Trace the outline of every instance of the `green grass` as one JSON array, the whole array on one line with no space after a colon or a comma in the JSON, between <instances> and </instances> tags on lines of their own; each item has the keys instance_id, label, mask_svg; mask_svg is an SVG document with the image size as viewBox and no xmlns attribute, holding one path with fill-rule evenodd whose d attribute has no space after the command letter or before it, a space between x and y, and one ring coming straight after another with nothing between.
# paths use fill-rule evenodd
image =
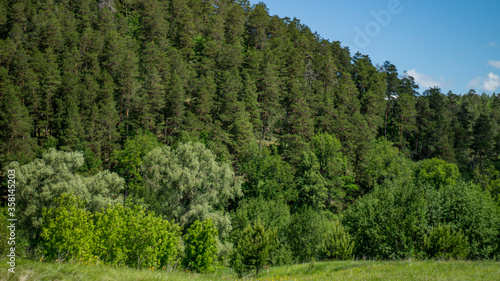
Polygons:
<instances>
[{"instance_id":1,"label":"green grass","mask_svg":"<svg viewBox=\"0 0 500 281\"><path fill-rule=\"evenodd\" d=\"M319 262L268 268L262 270L256 278L249 276L244 279L267 280L277 281L284 280L500 280L500 262L488 261L340 261L336 262ZM236 280L235 274L231 269L221 268L214 273L208 274L199 274L179 271L157 270L153 271L148 269L140 270L125 268L117 268L100 265L87 265L71 263L60 264L20 259L16 265L16 274L7 273L8 266L4 258L0 262L0 280L118 280L122 281L129 280Z\"/></svg>"},{"instance_id":2,"label":"green grass","mask_svg":"<svg viewBox=\"0 0 500 281\"><path fill-rule=\"evenodd\" d=\"M270 268L262 275L257 276L257 280L500 280L500 263L491 261L379 261L340 261L338 262L320 262L281 267Z\"/></svg>"}]
</instances>

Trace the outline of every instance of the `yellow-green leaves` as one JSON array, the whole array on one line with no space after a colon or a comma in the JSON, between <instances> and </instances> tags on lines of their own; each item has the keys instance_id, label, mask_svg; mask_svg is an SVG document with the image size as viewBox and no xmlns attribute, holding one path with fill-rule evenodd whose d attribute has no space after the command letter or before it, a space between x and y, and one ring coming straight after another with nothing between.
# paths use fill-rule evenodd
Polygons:
<instances>
[{"instance_id":1,"label":"yellow-green leaves","mask_svg":"<svg viewBox=\"0 0 500 281\"><path fill-rule=\"evenodd\" d=\"M215 270L212 265L217 256L217 230L210 219L202 223L197 219L190 227L184 237L185 245L185 255L182 261L183 266L190 270L194 270L198 272L207 272Z\"/></svg>"},{"instance_id":2,"label":"yellow-green leaves","mask_svg":"<svg viewBox=\"0 0 500 281\"><path fill-rule=\"evenodd\" d=\"M179 226L160 217L151 212L147 212L144 208L139 206L125 207L120 204L102 210L94 215L84 209L84 203L75 197L65 194L56 200L56 208L43 208L43 222L41 240L42 253L46 259L59 261L72 260L98 261L107 264L140 268L157 268L174 264L179 253L179 245L181 234Z\"/></svg>"},{"instance_id":3,"label":"yellow-green leaves","mask_svg":"<svg viewBox=\"0 0 500 281\"><path fill-rule=\"evenodd\" d=\"M43 208L43 223L41 237L42 241L42 253L47 259L60 261L82 259L88 259L92 257L92 253L94 249L94 232L93 215L84 209L82 201L78 201L75 197L64 194L61 197L56 199L57 208Z\"/></svg>"}]
</instances>

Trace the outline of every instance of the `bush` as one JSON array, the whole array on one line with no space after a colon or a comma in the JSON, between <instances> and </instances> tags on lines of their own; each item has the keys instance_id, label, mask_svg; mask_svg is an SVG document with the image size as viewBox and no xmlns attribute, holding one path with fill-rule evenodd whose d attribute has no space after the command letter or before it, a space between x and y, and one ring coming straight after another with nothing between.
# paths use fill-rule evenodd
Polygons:
<instances>
[{"instance_id":1,"label":"bush","mask_svg":"<svg viewBox=\"0 0 500 281\"><path fill-rule=\"evenodd\" d=\"M233 228L231 235L231 239L234 244L237 244L242 235L242 232L245 228L258 220L270 228L276 229L278 242L278 247L271 251L269 260L271 265L280 265L292 263L292 254L289 248L286 234L291 218L289 205L280 200L266 200L260 197L258 198L250 198L241 200L237 210L231 214L231 220Z\"/></svg>"},{"instance_id":2,"label":"bush","mask_svg":"<svg viewBox=\"0 0 500 281\"><path fill-rule=\"evenodd\" d=\"M211 220L206 220L202 223L197 219L190 227L184 237L185 245L185 254L182 263L185 268L199 272L209 272L214 270L212 265L217 256L217 240L216 238L218 234Z\"/></svg>"},{"instance_id":3,"label":"bush","mask_svg":"<svg viewBox=\"0 0 500 281\"><path fill-rule=\"evenodd\" d=\"M280 155L276 152L272 153L271 150L264 146L260 154L250 158L248 161L242 161L241 166L241 174L245 174L245 180L242 184L242 190L246 197L262 197L268 200L284 199L289 201L295 198L295 188L293 172L291 165L284 161Z\"/></svg>"},{"instance_id":4,"label":"bush","mask_svg":"<svg viewBox=\"0 0 500 281\"><path fill-rule=\"evenodd\" d=\"M387 185L375 188L373 192L361 198L350 208L344 213L343 223L355 240L355 255L359 257L365 257L381 259L401 259L416 256L421 247L423 237L427 231L427 203L425 199L425 188L409 183L403 185L388 183Z\"/></svg>"},{"instance_id":5,"label":"bush","mask_svg":"<svg viewBox=\"0 0 500 281\"><path fill-rule=\"evenodd\" d=\"M57 207L53 208L44 208L42 212L42 225L41 242L42 252L45 258L52 260L56 259L60 260L88 259L92 257L92 253L94 249L94 226L91 213L83 209L84 203L79 201L75 197L64 194L56 200Z\"/></svg>"},{"instance_id":6,"label":"bush","mask_svg":"<svg viewBox=\"0 0 500 281\"><path fill-rule=\"evenodd\" d=\"M31 246L35 249L40 240L43 208L57 208L55 199L64 194L71 194L86 202L85 208L89 211L96 212L109 204L115 204L123 201L122 191L124 182L118 175L108 171L104 171L88 177L83 176L77 173L84 165L84 154L80 152L66 152L50 149L42 154L42 159L37 159L23 166L16 162L12 162L8 167L16 170L16 185L23 188L17 189L16 211L23 214L19 219L19 234L29 239Z\"/></svg>"},{"instance_id":7,"label":"bush","mask_svg":"<svg viewBox=\"0 0 500 281\"><path fill-rule=\"evenodd\" d=\"M322 246L327 234L331 228L331 221L326 217L325 213L321 213L310 208L306 208L299 212L293 215L287 231L288 242L297 262L304 262L319 259L321 256Z\"/></svg>"},{"instance_id":8,"label":"bush","mask_svg":"<svg viewBox=\"0 0 500 281\"><path fill-rule=\"evenodd\" d=\"M460 182L457 184L445 186L438 189L430 189L427 194L428 208L428 217L429 225L435 227L441 224L447 224L451 226L455 229L461 229L466 237L470 247L468 258L474 259L493 258L495 251L499 250L500 213L493 199L489 193L481 191L481 188L471 184Z\"/></svg>"},{"instance_id":9,"label":"bush","mask_svg":"<svg viewBox=\"0 0 500 281\"><path fill-rule=\"evenodd\" d=\"M44 208L41 238L41 247L42 253L47 259L70 260L83 259L92 261L96 258L107 264L143 268L167 266L173 262L178 255L178 250L180 239L180 227L137 206L131 207L124 207L120 204L98 212L94 216L83 208L85 203L73 196L64 195L56 200L56 208ZM95 225L93 220L95 216Z\"/></svg>"},{"instance_id":10,"label":"bush","mask_svg":"<svg viewBox=\"0 0 500 281\"><path fill-rule=\"evenodd\" d=\"M493 258L499 250L500 215L498 209L490 195L474 185L460 182L452 185L442 185L438 187L407 183L403 185L388 183L384 186L376 188L373 192L361 198L349 209L344 213L343 222L355 240L355 256L362 257L389 259L400 259L414 256L419 258L423 243L423 238L430 228L444 224L448 224L454 229L461 229L469 244L469 253L466 257L472 259Z\"/></svg>"},{"instance_id":11,"label":"bush","mask_svg":"<svg viewBox=\"0 0 500 281\"><path fill-rule=\"evenodd\" d=\"M354 247L354 242L351 238L347 231L343 228L339 221L334 221L332 227L323 242L322 247L322 252L325 257L329 259L339 259L343 260L352 259L353 255Z\"/></svg>"},{"instance_id":12,"label":"bush","mask_svg":"<svg viewBox=\"0 0 500 281\"><path fill-rule=\"evenodd\" d=\"M462 230L454 231L450 225L441 225L431 229L428 235L424 236L424 250L428 257L432 258L447 259L452 259L456 258L461 259L466 257L469 251L468 246L467 238L463 234Z\"/></svg>"},{"instance_id":13,"label":"bush","mask_svg":"<svg viewBox=\"0 0 500 281\"><path fill-rule=\"evenodd\" d=\"M125 207L120 204L96 214L95 233L96 231L96 249L95 254L105 263L119 266L126 265L130 267L143 268L160 267L167 266L174 262L179 253L179 245L181 234L179 226L164 219L151 212L146 212L142 206Z\"/></svg>"},{"instance_id":14,"label":"bush","mask_svg":"<svg viewBox=\"0 0 500 281\"><path fill-rule=\"evenodd\" d=\"M246 227L243 232L236 249L236 254L232 261L234 270L241 275L243 272L247 272L255 268L257 276L260 269L268 263L269 254L277 245L276 230L272 229L268 229L259 220L253 224Z\"/></svg>"}]
</instances>

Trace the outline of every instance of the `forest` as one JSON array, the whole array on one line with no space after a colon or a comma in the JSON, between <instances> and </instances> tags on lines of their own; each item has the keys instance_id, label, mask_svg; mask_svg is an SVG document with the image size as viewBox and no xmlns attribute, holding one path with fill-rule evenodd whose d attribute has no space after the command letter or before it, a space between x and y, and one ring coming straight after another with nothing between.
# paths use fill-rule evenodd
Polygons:
<instances>
[{"instance_id":1,"label":"forest","mask_svg":"<svg viewBox=\"0 0 500 281\"><path fill-rule=\"evenodd\" d=\"M217 266L227 266L239 273L258 271L267 265L283 265L319 260L372 259L500 259L500 95L492 94L442 92L439 88L420 89L413 78L388 61L375 65L367 54L353 53L339 42L326 40L296 19L273 17L263 2L252 6L247 0L1 0L0 7L0 182L2 196L1 233L5 240L8 207L15 208L18 226L16 243L17 255L48 261L87 261L135 268L172 267L201 272L212 271ZM8 188L9 171L15 172L16 190ZM2 239L0 249L5 254L9 246Z\"/></svg>"}]
</instances>

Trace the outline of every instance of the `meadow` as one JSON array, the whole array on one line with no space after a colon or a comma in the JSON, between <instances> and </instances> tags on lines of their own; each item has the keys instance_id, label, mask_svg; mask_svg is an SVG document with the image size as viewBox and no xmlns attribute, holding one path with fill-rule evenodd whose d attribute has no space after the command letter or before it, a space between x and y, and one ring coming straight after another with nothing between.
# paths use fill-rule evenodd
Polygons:
<instances>
[{"instance_id":1,"label":"meadow","mask_svg":"<svg viewBox=\"0 0 500 281\"><path fill-rule=\"evenodd\" d=\"M277 281L284 280L500 280L500 261L415 261L411 260L397 261L345 261L315 262L285 266L264 268L257 276L250 275L240 278L229 268L219 268L213 273L200 274L183 271L146 269L139 270L128 268L119 268L101 265L87 265L75 263L52 263L21 259L16 266L16 274L7 274L7 267L4 259L1 263L0 270L0 280L121 280L247 280Z\"/></svg>"}]
</instances>

